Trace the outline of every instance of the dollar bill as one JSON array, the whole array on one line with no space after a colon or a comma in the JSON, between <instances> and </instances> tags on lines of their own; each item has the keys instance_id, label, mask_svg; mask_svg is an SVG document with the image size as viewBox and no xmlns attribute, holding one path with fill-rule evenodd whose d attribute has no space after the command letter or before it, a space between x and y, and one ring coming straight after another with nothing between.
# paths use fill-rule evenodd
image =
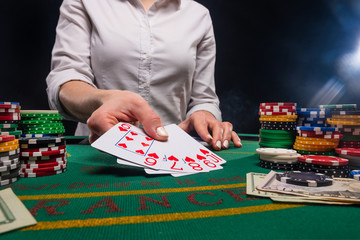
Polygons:
<instances>
[{"instance_id":1,"label":"dollar bill","mask_svg":"<svg viewBox=\"0 0 360 240\"><path fill-rule=\"evenodd\" d=\"M24 227L37 224L37 222L28 210L17 196L13 192L11 188L8 188L0 191L0 234L6 232Z\"/></svg>"},{"instance_id":2,"label":"dollar bill","mask_svg":"<svg viewBox=\"0 0 360 240\"><path fill-rule=\"evenodd\" d=\"M268 174L251 172L246 174L246 193L249 195L264 197L267 197L274 201L281 202L307 203L329 204L344 205L353 204L351 203L350 203L335 201L324 200L320 198L314 198L316 197L308 198L310 197L292 195L281 193L266 191L258 190L256 187L259 183L263 181L267 175Z\"/></svg>"},{"instance_id":3,"label":"dollar bill","mask_svg":"<svg viewBox=\"0 0 360 240\"><path fill-rule=\"evenodd\" d=\"M333 184L330 186L316 187L300 186L286 183L276 180L276 172L271 171L260 183L256 185L256 189L260 191L270 192L291 195L301 196L316 200L332 201L337 202L353 203L356 204L360 203L360 181L355 180L350 178L334 178Z\"/></svg>"}]
</instances>

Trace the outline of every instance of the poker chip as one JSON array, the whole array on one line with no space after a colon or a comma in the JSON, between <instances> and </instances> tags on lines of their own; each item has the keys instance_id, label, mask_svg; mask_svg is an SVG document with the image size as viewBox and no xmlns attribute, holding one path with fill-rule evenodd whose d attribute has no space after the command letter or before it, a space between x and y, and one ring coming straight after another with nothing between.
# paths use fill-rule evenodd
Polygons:
<instances>
[{"instance_id":1,"label":"poker chip","mask_svg":"<svg viewBox=\"0 0 360 240\"><path fill-rule=\"evenodd\" d=\"M296 162L298 162L297 157L301 155L299 154L295 154L297 155L283 155L273 156L259 155L259 159L261 160L274 162L275 163L285 163L292 164Z\"/></svg>"},{"instance_id":2,"label":"poker chip","mask_svg":"<svg viewBox=\"0 0 360 240\"><path fill-rule=\"evenodd\" d=\"M18 108L0 108L0 113L19 113L20 111L20 109Z\"/></svg>"},{"instance_id":3,"label":"poker chip","mask_svg":"<svg viewBox=\"0 0 360 240\"><path fill-rule=\"evenodd\" d=\"M63 141L64 137L36 137L34 138L25 138L19 139L19 144L34 144L53 143L57 143Z\"/></svg>"},{"instance_id":4,"label":"poker chip","mask_svg":"<svg viewBox=\"0 0 360 240\"><path fill-rule=\"evenodd\" d=\"M0 166L4 166L14 164L19 163L19 156L15 156L17 157L5 160L0 160Z\"/></svg>"},{"instance_id":5,"label":"poker chip","mask_svg":"<svg viewBox=\"0 0 360 240\"><path fill-rule=\"evenodd\" d=\"M320 155L331 156L335 156L335 152L333 151L309 151L301 150L297 150L298 153L302 155Z\"/></svg>"},{"instance_id":6,"label":"poker chip","mask_svg":"<svg viewBox=\"0 0 360 240\"><path fill-rule=\"evenodd\" d=\"M259 108L261 110L267 110L278 111L278 112L282 110L296 110L296 106L286 105L278 106L280 105L270 105L264 106L260 105Z\"/></svg>"},{"instance_id":7,"label":"poker chip","mask_svg":"<svg viewBox=\"0 0 360 240\"><path fill-rule=\"evenodd\" d=\"M20 177L37 177L50 176L60 174L65 172L67 170L65 169L61 169L61 170L50 172L38 172L28 173L20 172Z\"/></svg>"},{"instance_id":8,"label":"poker chip","mask_svg":"<svg viewBox=\"0 0 360 240\"><path fill-rule=\"evenodd\" d=\"M256 151L258 154L269 155L273 156L274 155L295 155L298 153L295 150L291 149L273 148L260 148L256 149Z\"/></svg>"},{"instance_id":9,"label":"poker chip","mask_svg":"<svg viewBox=\"0 0 360 240\"><path fill-rule=\"evenodd\" d=\"M19 104L3 103L5 104L0 104L0 108L20 108Z\"/></svg>"},{"instance_id":10,"label":"poker chip","mask_svg":"<svg viewBox=\"0 0 360 240\"><path fill-rule=\"evenodd\" d=\"M36 152L41 152L54 151L64 149L66 148L66 145L62 145L58 146L51 147L35 148L25 148L20 151L24 153L27 152L31 153Z\"/></svg>"},{"instance_id":11,"label":"poker chip","mask_svg":"<svg viewBox=\"0 0 360 240\"><path fill-rule=\"evenodd\" d=\"M319 105L319 108L331 108L329 109L338 108L357 108L357 104L330 104L326 105Z\"/></svg>"},{"instance_id":12,"label":"poker chip","mask_svg":"<svg viewBox=\"0 0 360 240\"><path fill-rule=\"evenodd\" d=\"M260 106L295 106L296 108L297 104L298 103L283 102L272 102L268 103L260 103Z\"/></svg>"},{"instance_id":13,"label":"poker chip","mask_svg":"<svg viewBox=\"0 0 360 240\"><path fill-rule=\"evenodd\" d=\"M20 114L18 113L0 113L0 120L20 120Z\"/></svg>"},{"instance_id":14,"label":"poker chip","mask_svg":"<svg viewBox=\"0 0 360 240\"><path fill-rule=\"evenodd\" d=\"M67 163L67 161L58 161L58 162L42 163L25 164L24 163L19 167L24 168L46 168L58 166L62 165L66 165Z\"/></svg>"},{"instance_id":15,"label":"poker chip","mask_svg":"<svg viewBox=\"0 0 360 240\"><path fill-rule=\"evenodd\" d=\"M13 141L15 138L15 136L11 135L0 135L0 142L3 143L1 142Z\"/></svg>"},{"instance_id":16,"label":"poker chip","mask_svg":"<svg viewBox=\"0 0 360 240\"><path fill-rule=\"evenodd\" d=\"M29 173L46 172L52 172L64 169L66 169L67 165L65 164L63 165L53 166L49 167L35 168L22 168L21 167L20 172Z\"/></svg>"},{"instance_id":17,"label":"poker chip","mask_svg":"<svg viewBox=\"0 0 360 240\"><path fill-rule=\"evenodd\" d=\"M6 172L20 167L20 164L19 163L16 163L8 165L0 166L0 173L2 172Z\"/></svg>"},{"instance_id":18,"label":"poker chip","mask_svg":"<svg viewBox=\"0 0 360 240\"><path fill-rule=\"evenodd\" d=\"M302 155L298 157L298 161L307 163L323 165L339 166L340 165L347 165L349 164L349 160L344 158L331 156L315 155Z\"/></svg>"},{"instance_id":19,"label":"poker chip","mask_svg":"<svg viewBox=\"0 0 360 240\"><path fill-rule=\"evenodd\" d=\"M66 158L66 152L62 153L64 154L53 155L43 156L33 156L27 157L23 156L20 158L24 161L38 161L51 160L58 159L62 159ZM63 160L59 160L61 161Z\"/></svg>"},{"instance_id":20,"label":"poker chip","mask_svg":"<svg viewBox=\"0 0 360 240\"><path fill-rule=\"evenodd\" d=\"M314 168L316 167L309 168L299 165L299 167L298 167L300 171L309 172L320 173L333 178L335 177L338 178L345 178L349 177L349 170L342 170L330 169Z\"/></svg>"},{"instance_id":21,"label":"poker chip","mask_svg":"<svg viewBox=\"0 0 360 240\"><path fill-rule=\"evenodd\" d=\"M304 131L313 131L317 132L332 131L337 131L337 129L336 128L328 127L309 127L303 126L299 126L295 129L297 130Z\"/></svg>"},{"instance_id":22,"label":"poker chip","mask_svg":"<svg viewBox=\"0 0 360 240\"><path fill-rule=\"evenodd\" d=\"M335 152L339 154L354 156L360 156L360 149L352 148L339 148L335 149Z\"/></svg>"},{"instance_id":23,"label":"poker chip","mask_svg":"<svg viewBox=\"0 0 360 240\"><path fill-rule=\"evenodd\" d=\"M265 164L261 162L259 164L260 167L268 169L275 170L288 171L297 170L297 166L284 166L273 164L274 165Z\"/></svg>"},{"instance_id":24,"label":"poker chip","mask_svg":"<svg viewBox=\"0 0 360 240\"><path fill-rule=\"evenodd\" d=\"M54 163L62 164L67 162L67 159L64 155L63 157L51 158L47 160L26 160L22 159L21 163L24 164L38 165L47 164L56 164Z\"/></svg>"},{"instance_id":25,"label":"poker chip","mask_svg":"<svg viewBox=\"0 0 360 240\"><path fill-rule=\"evenodd\" d=\"M315 169L339 170L349 170L349 165L326 165L320 164L310 163L299 161L298 160L299 167L306 168L308 172L309 171L314 168Z\"/></svg>"},{"instance_id":26,"label":"poker chip","mask_svg":"<svg viewBox=\"0 0 360 240\"><path fill-rule=\"evenodd\" d=\"M266 165L278 167L287 168L297 168L298 165L297 162L277 162L269 161L261 159L260 160L260 165Z\"/></svg>"},{"instance_id":27,"label":"poker chip","mask_svg":"<svg viewBox=\"0 0 360 240\"><path fill-rule=\"evenodd\" d=\"M45 143L29 144L22 144L19 146L23 149L40 148L47 148L59 146L67 144L66 143L65 138L62 138L64 139L60 142L52 143Z\"/></svg>"},{"instance_id":28,"label":"poker chip","mask_svg":"<svg viewBox=\"0 0 360 240\"><path fill-rule=\"evenodd\" d=\"M36 152L29 152L31 151L25 152L20 152L20 156L23 157L38 157L43 156L56 155L63 154L65 153L65 149L61 149L59 150L48 151Z\"/></svg>"},{"instance_id":29,"label":"poker chip","mask_svg":"<svg viewBox=\"0 0 360 240\"><path fill-rule=\"evenodd\" d=\"M13 170L8 172L7 174L3 175L0 176L0 181L1 181L5 180L19 177L19 169L15 169Z\"/></svg>"},{"instance_id":30,"label":"poker chip","mask_svg":"<svg viewBox=\"0 0 360 240\"><path fill-rule=\"evenodd\" d=\"M8 179L0 181L0 186L3 186L8 185L15 182L19 179L19 177L15 177L15 178Z\"/></svg>"},{"instance_id":31,"label":"poker chip","mask_svg":"<svg viewBox=\"0 0 360 240\"><path fill-rule=\"evenodd\" d=\"M13 151L19 148L19 145L11 145L7 146L4 146L0 147L0 152L6 152Z\"/></svg>"},{"instance_id":32,"label":"poker chip","mask_svg":"<svg viewBox=\"0 0 360 240\"><path fill-rule=\"evenodd\" d=\"M292 171L288 171L286 172L280 173L276 173L276 179L281 182L289 184L304 186L312 187L316 187L329 186L333 184L333 179L330 177L326 175L320 173L308 172Z\"/></svg>"}]
</instances>

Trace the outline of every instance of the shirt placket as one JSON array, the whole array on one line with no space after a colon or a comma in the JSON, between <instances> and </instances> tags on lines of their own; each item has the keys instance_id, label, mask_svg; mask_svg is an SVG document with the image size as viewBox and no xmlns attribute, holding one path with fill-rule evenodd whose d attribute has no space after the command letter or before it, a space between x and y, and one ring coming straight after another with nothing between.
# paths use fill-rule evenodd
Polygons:
<instances>
[{"instance_id":1,"label":"shirt placket","mask_svg":"<svg viewBox=\"0 0 360 240\"><path fill-rule=\"evenodd\" d=\"M150 18L149 14L143 9L140 15L140 58L138 80L139 78L139 93L148 103L150 100L150 85L152 69L152 64L151 66L152 59L151 55L153 46L152 45L152 38L151 27L149 19Z\"/></svg>"}]
</instances>

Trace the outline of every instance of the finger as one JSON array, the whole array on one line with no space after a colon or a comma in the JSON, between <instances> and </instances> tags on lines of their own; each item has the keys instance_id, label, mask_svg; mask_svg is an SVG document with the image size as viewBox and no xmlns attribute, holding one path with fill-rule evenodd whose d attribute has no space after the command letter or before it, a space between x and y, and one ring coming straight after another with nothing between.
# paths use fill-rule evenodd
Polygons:
<instances>
[{"instance_id":1,"label":"finger","mask_svg":"<svg viewBox=\"0 0 360 240\"><path fill-rule=\"evenodd\" d=\"M90 132L89 136L89 140L90 144L91 144L96 141L99 137L98 135L93 132Z\"/></svg>"},{"instance_id":2,"label":"finger","mask_svg":"<svg viewBox=\"0 0 360 240\"><path fill-rule=\"evenodd\" d=\"M223 127L221 123L217 121L213 121L209 126L210 130L212 131L212 135L213 139L211 143L212 147L216 150L221 150L222 146L222 139L223 131L224 133Z\"/></svg>"},{"instance_id":3,"label":"finger","mask_svg":"<svg viewBox=\"0 0 360 240\"><path fill-rule=\"evenodd\" d=\"M204 118L199 118L201 119L194 119L194 121L193 126L196 131L196 132L202 140L208 143L211 143L213 139L212 135L210 134L208 129L209 127L207 122L202 119Z\"/></svg>"},{"instance_id":4,"label":"finger","mask_svg":"<svg viewBox=\"0 0 360 240\"><path fill-rule=\"evenodd\" d=\"M241 139L240 138L235 131L232 131L231 138L233 142L235 147L240 147L238 148L242 147Z\"/></svg>"},{"instance_id":5,"label":"finger","mask_svg":"<svg viewBox=\"0 0 360 240\"><path fill-rule=\"evenodd\" d=\"M139 104L135 105L135 107L132 111L133 114L135 118L139 120L142 124L144 128L144 131L151 137L157 140L162 141L166 141L168 138L168 134L162 124L161 119L150 107L146 101L144 100L145 101L141 101L140 106Z\"/></svg>"},{"instance_id":6,"label":"finger","mask_svg":"<svg viewBox=\"0 0 360 240\"><path fill-rule=\"evenodd\" d=\"M228 149L230 144L230 142L232 135L232 131L233 127L231 123L227 122L223 122L222 124L223 128L222 141L222 148L224 149Z\"/></svg>"},{"instance_id":7,"label":"finger","mask_svg":"<svg viewBox=\"0 0 360 240\"><path fill-rule=\"evenodd\" d=\"M116 124L118 123L118 120L114 117L108 114L103 115L103 114L100 110L96 110L90 117L87 121L87 126L89 127L90 131L94 134L99 137L107 131Z\"/></svg>"}]
</instances>

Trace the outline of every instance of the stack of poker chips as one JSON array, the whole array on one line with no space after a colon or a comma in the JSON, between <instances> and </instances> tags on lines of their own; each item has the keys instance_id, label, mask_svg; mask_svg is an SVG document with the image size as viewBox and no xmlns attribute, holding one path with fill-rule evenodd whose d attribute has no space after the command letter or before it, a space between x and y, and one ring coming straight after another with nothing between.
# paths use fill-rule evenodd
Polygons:
<instances>
[{"instance_id":1,"label":"stack of poker chips","mask_svg":"<svg viewBox=\"0 0 360 240\"><path fill-rule=\"evenodd\" d=\"M360 167L360 149L354 148L337 148L339 149L335 149L335 151L339 157L345 158L349 160L349 165L350 169L359 169Z\"/></svg>"},{"instance_id":2,"label":"stack of poker chips","mask_svg":"<svg viewBox=\"0 0 360 240\"><path fill-rule=\"evenodd\" d=\"M0 102L0 135L11 135L16 136L14 137L18 139L21 135L22 131L18 129L18 123L20 119L20 104L17 102Z\"/></svg>"},{"instance_id":3,"label":"stack of poker chips","mask_svg":"<svg viewBox=\"0 0 360 240\"><path fill-rule=\"evenodd\" d=\"M297 160L300 155L296 151L291 149L275 148L260 148L256 149L256 151L259 155L260 162L259 165L264 168L268 169L277 170L282 170L286 171L293 170L297 170L298 168L298 160Z\"/></svg>"},{"instance_id":4,"label":"stack of poker chips","mask_svg":"<svg viewBox=\"0 0 360 240\"><path fill-rule=\"evenodd\" d=\"M295 135L295 131L297 115L296 110L296 103L284 103L278 102L276 103L261 103L259 109L260 121L261 127L259 133L259 143L260 147L281 148L291 148L293 144Z\"/></svg>"},{"instance_id":5,"label":"stack of poker chips","mask_svg":"<svg viewBox=\"0 0 360 240\"><path fill-rule=\"evenodd\" d=\"M360 169L358 169L350 171L350 173L351 177L359 181L360 179Z\"/></svg>"},{"instance_id":6,"label":"stack of poker chips","mask_svg":"<svg viewBox=\"0 0 360 240\"><path fill-rule=\"evenodd\" d=\"M53 175L60 174L66 171L67 165L67 160L66 143L64 137L45 137L35 138L21 138L19 141L21 150L20 153L20 177L40 177Z\"/></svg>"},{"instance_id":7,"label":"stack of poker chips","mask_svg":"<svg viewBox=\"0 0 360 240\"><path fill-rule=\"evenodd\" d=\"M317 127L297 126L297 130L298 136L296 136L295 142L293 148L296 149L299 154L306 155L324 155L333 156L335 155L334 151L338 146L340 140L342 136L339 131L336 131L336 129L331 127Z\"/></svg>"},{"instance_id":8,"label":"stack of poker chips","mask_svg":"<svg viewBox=\"0 0 360 240\"><path fill-rule=\"evenodd\" d=\"M297 108L297 116L298 114L297 126L319 127L325 127L326 125L326 120L328 116L329 118L330 112L330 111L323 108Z\"/></svg>"},{"instance_id":9,"label":"stack of poker chips","mask_svg":"<svg viewBox=\"0 0 360 240\"><path fill-rule=\"evenodd\" d=\"M0 186L2 186L10 184L18 180L19 176L19 170L20 166L19 157L19 140L14 137L16 136L12 135L0 135Z\"/></svg>"},{"instance_id":10,"label":"stack of poker chips","mask_svg":"<svg viewBox=\"0 0 360 240\"><path fill-rule=\"evenodd\" d=\"M329 126L337 128L341 132L343 136L339 144L339 147L348 148L360 148L360 111L356 109L356 104L340 104L336 105L320 105L330 110L331 114L331 118L327 118L327 123Z\"/></svg>"},{"instance_id":11,"label":"stack of poker chips","mask_svg":"<svg viewBox=\"0 0 360 240\"><path fill-rule=\"evenodd\" d=\"M298 166L300 171L308 172L312 172L324 174L331 177L336 177L345 178L349 177L349 161L344 158L332 156L310 155L302 155L298 157Z\"/></svg>"},{"instance_id":12,"label":"stack of poker chips","mask_svg":"<svg viewBox=\"0 0 360 240\"><path fill-rule=\"evenodd\" d=\"M65 133L65 129L62 122L62 117L57 110L21 110L20 113L21 119L20 123L20 127L23 132L23 137L32 137L44 135L57 136L61 136Z\"/></svg>"}]
</instances>

